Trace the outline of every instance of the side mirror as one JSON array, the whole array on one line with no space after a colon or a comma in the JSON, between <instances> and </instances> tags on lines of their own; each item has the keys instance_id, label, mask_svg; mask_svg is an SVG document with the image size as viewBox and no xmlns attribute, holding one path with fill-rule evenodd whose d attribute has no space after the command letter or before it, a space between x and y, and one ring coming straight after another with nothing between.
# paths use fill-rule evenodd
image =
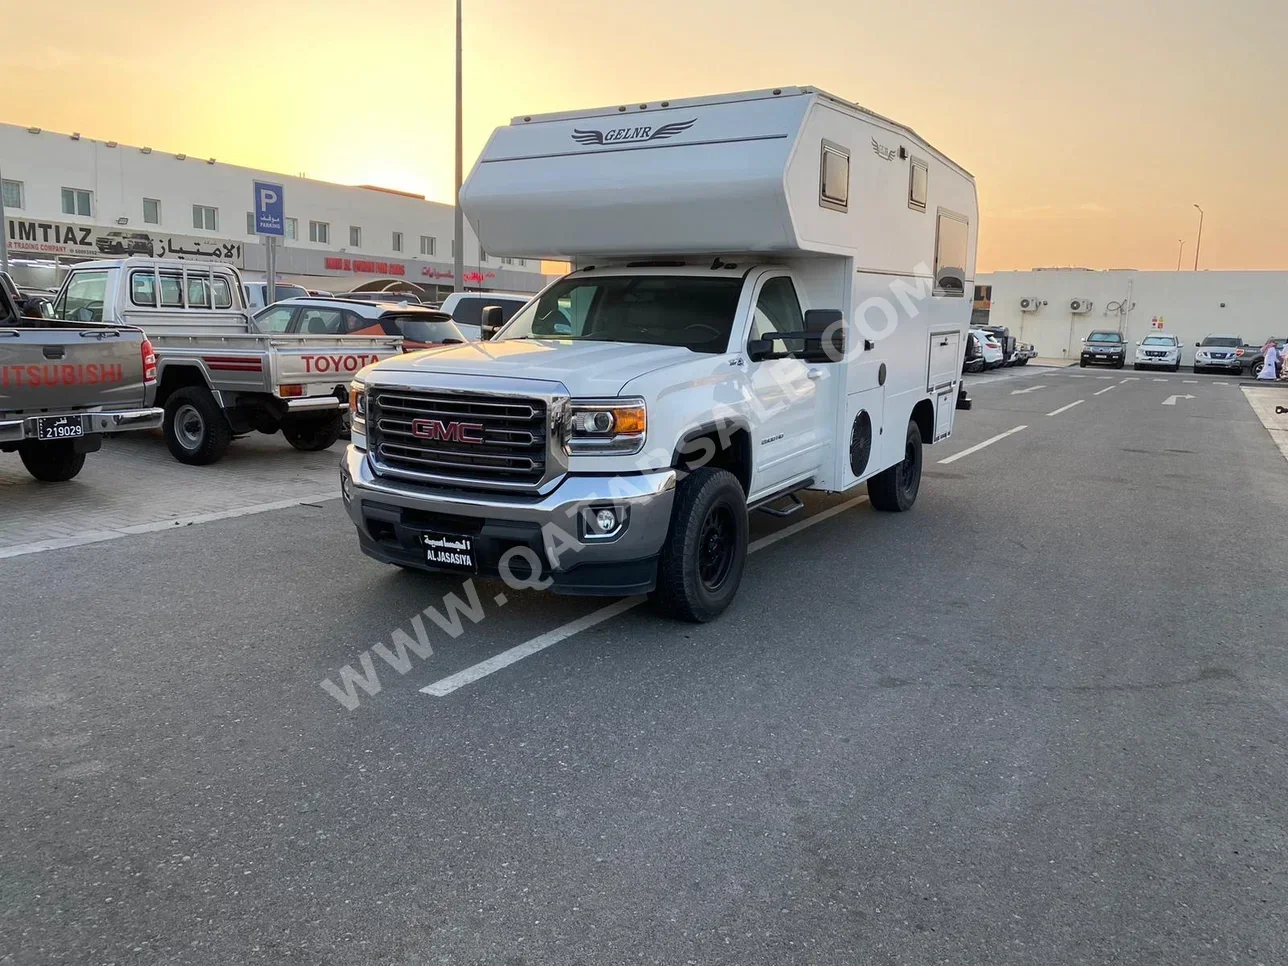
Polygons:
<instances>
[{"instance_id":1,"label":"side mirror","mask_svg":"<svg viewBox=\"0 0 1288 966\"><path fill-rule=\"evenodd\" d=\"M1196 342L1195 345L1195 347L1199 347L1201 346L1201 342Z\"/></svg>"},{"instance_id":2,"label":"side mirror","mask_svg":"<svg viewBox=\"0 0 1288 966\"><path fill-rule=\"evenodd\" d=\"M755 362L763 361L773 355L773 345L771 340L767 339L754 339L747 342L747 353L750 361Z\"/></svg>"},{"instance_id":3,"label":"side mirror","mask_svg":"<svg viewBox=\"0 0 1288 966\"><path fill-rule=\"evenodd\" d=\"M842 361L846 352L846 328L841 310L832 309L814 309L804 312L804 321L806 333L820 340L817 349L807 342L806 353L810 361Z\"/></svg>"},{"instance_id":4,"label":"side mirror","mask_svg":"<svg viewBox=\"0 0 1288 966\"><path fill-rule=\"evenodd\" d=\"M481 341L490 341L503 326L502 307L493 305L483 307L481 314Z\"/></svg>"}]
</instances>

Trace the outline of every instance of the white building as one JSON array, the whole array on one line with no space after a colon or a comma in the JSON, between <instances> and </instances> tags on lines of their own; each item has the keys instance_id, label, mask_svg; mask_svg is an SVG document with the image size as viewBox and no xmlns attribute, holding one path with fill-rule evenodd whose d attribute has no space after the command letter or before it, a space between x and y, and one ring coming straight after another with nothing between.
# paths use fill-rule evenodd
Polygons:
<instances>
[{"instance_id":1,"label":"white building","mask_svg":"<svg viewBox=\"0 0 1288 966\"><path fill-rule=\"evenodd\" d=\"M1062 269L981 273L976 280L976 309L989 309L989 323L1007 326L1017 338L1034 344L1040 357L1078 359L1082 339L1093 329L1120 329L1131 343L1155 330L1178 335L1186 348L1182 361L1191 364L1195 343L1210 333L1236 334L1252 344L1288 334L1288 271L1159 271Z\"/></svg>"},{"instance_id":2,"label":"white building","mask_svg":"<svg viewBox=\"0 0 1288 966\"><path fill-rule=\"evenodd\" d=\"M265 272L266 245L252 230L252 181L267 181L284 186L286 237L278 243L278 278L334 293L383 279L411 282L440 297L452 289L453 277L453 208L415 195L367 186L347 186L261 171L160 150L0 123L0 171L11 271L19 284L53 288L61 281L65 264L107 254L132 253L218 259L234 263L251 275ZM540 260L507 258L482 251L467 221L464 253L467 288L535 293L544 283Z\"/></svg>"}]
</instances>

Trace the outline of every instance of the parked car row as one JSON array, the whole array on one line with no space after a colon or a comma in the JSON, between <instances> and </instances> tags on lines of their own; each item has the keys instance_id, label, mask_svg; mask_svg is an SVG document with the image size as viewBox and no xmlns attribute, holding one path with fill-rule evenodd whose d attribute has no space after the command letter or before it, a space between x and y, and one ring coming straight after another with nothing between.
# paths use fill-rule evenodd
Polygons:
<instances>
[{"instance_id":1,"label":"parked car row","mask_svg":"<svg viewBox=\"0 0 1288 966\"><path fill-rule=\"evenodd\" d=\"M1263 346L1246 344L1241 336L1229 334L1211 334L1195 344L1194 372L1222 372L1238 375L1245 373L1254 378L1260 374L1264 364ZM1134 344L1133 368L1137 370L1160 368L1175 372L1181 369L1183 345L1179 336L1158 332L1146 336ZM1094 330L1084 338L1079 360L1080 367L1100 365L1120 369L1127 365L1128 343L1123 333L1117 330ZM1281 352L1288 344L1288 339L1274 339Z\"/></svg>"},{"instance_id":2,"label":"parked car row","mask_svg":"<svg viewBox=\"0 0 1288 966\"><path fill-rule=\"evenodd\" d=\"M1004 326L985 326L969 330L966 343L963 372L979 372L999 367L1025 365L1038 354L1032 345L1015 340Z\"/></svg>"}]
</instances>

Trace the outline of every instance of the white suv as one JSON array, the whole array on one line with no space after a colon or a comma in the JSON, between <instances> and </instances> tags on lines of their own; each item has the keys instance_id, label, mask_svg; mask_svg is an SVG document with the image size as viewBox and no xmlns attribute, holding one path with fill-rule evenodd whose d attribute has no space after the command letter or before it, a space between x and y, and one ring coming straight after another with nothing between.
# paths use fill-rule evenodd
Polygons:
<instances>
[{"instance_id":1,"label":"white suv","mask_svg":"<svg viewBox=\"0 0 1288 966\"><path fill-rule=\"evenodd\" d=\"M1134 369L1139 370L1150 367L1164 367L1174 372L1179 371L1181 362L1181 345L1178 336L1156 333L1147 336L1137 344L1135 352Z\"/></svg>"}]
</instances>

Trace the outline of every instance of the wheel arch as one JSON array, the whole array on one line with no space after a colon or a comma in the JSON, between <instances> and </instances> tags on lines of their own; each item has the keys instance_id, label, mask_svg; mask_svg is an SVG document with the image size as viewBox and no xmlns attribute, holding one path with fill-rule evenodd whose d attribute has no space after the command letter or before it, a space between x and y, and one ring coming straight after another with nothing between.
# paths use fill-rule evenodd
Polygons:
<instances>
[{"instance_id":1,"label":"wheel arch","mask_svg":"<svg viewBox=\"0 0 1288 966\"><path fill-rule=\"evenodd\" d=\"M705 467L725 469L732 473L738 481L745 495L750 492L752 479L752 442L750 430L746 422L739 420L706 423L685 432L674 448L671 464L673 468L688 472Z\"/></svg>"}]
</instances>

